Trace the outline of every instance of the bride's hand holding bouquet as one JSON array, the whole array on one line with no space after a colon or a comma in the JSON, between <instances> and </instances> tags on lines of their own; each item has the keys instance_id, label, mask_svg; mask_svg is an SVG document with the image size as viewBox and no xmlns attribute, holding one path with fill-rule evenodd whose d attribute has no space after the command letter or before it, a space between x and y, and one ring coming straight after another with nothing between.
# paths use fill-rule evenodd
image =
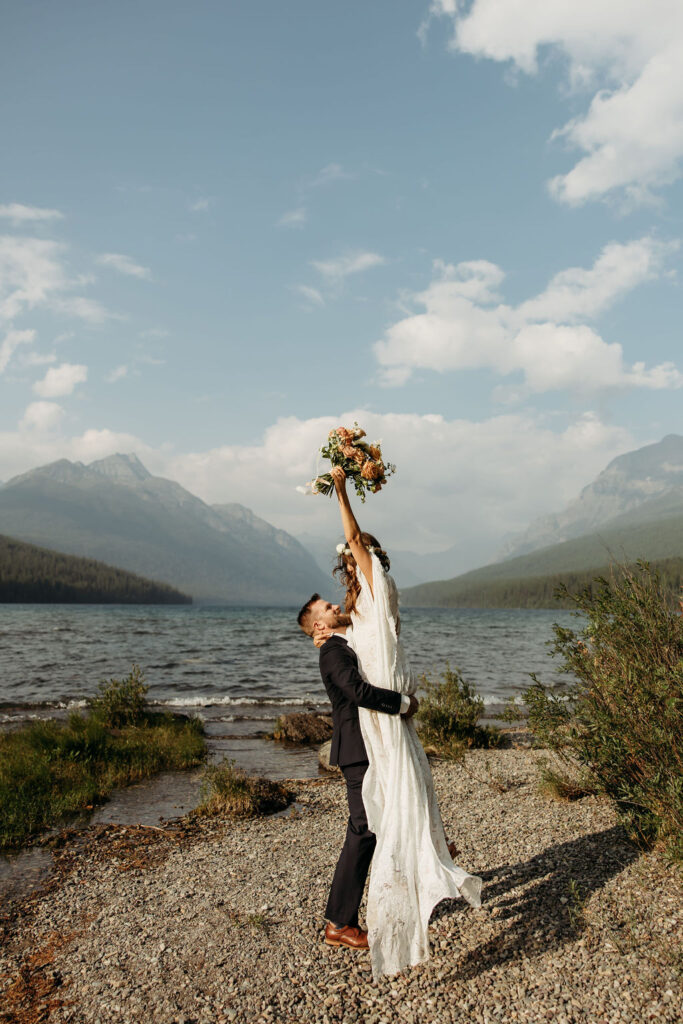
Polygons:
<instances>
[{"instance_id":1,"label":"bride's hand holding bouquet","mask_svg":"<svg viewBox=\"0 0 683 1024\"><path fill-rule=\"evenodd\" d=\"M338 493L345 487L346 479L352 480L357 494L364 503L367 492L377 493L396 470L396 466L384 462L380 442L371 444L364 440L366 433L355 423L352 429L341 426L329 432L327 443L318 451L322 457L332 462L332 470L318 475L304 487L296 488L301 492L306 493L331 495L336 489Z\"/></svg>"}]
</instances>

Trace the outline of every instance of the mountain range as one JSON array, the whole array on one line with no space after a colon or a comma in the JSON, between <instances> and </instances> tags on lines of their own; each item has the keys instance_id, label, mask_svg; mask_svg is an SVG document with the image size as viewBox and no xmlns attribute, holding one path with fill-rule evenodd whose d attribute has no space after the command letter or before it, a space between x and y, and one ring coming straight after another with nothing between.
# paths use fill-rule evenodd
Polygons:
<instances>
[{"instance_id":1,"label":"mountain range","mask_svg":"<svg viewBox=\"0 0 683 1024\"><path fill-rule=\"evenodd\" d=\"M637 518L654 518L668 514L671 509L683 509L683 437L671 433L660 441L616 457L563 511L537 519L522 533L511 537L496 557L495 562L507 559L594 532L614 520L627 521L622 518L633 512Z\"/></svg>"},{"instance_id":2,"label":"mountain range","mask_svg":"<svg viewBox=\"0 0 683 1024\"><path fill-rule=\"evenodd\" d=\"M500 584L507 581L531 592L544 577L602 569L612 562L629 562L639 558L655 561L681 557L683 553L683 437L669 434L662 441L618 457L562 512L539 520L507 547L502 560L450 579L442 579L402 590L402 601L408 606L471 606L491 600L493 592L502 593Z\"/></svg>"},{"instance_id":3,"label":"mountain range","mask_svg":"<svg viewBox=\"0 0 683 1024\"><path fill-rule=\"evenodd\" d=\"M65 553L95 559L176 587L199 601L257 605L297 605L314 591L329 593L335 541L307 536L303 543L266 522L238 503L209 505L173 481L152 475L134 454L117 454L86 465L64 459L21 475L0 486L0 533ZM683 437L669 434L661 441L618 457L562 511L543 518L509 541L497 562L447 580L450 551L421 556L409 551L391 551L392 569L406 605L471 605L479 600L498 601L503 581L515 581L514 593L535 589L537 595L550 592L537 581L557 574L589 572L615 561L679 559L683 553Z\"/></svg>"},{"instance_id":4,"label":"mountain range","mask_svg":"<svg viewBox=\"0 0 683 1024\"><path fill-rule=\"evenodd\" d=\"M152 475L134 454L118 454L87 464L63 459L13 478L0 487L0 533L69 554L95 558L109 564L172 585L202 602L260 605L296 605L328 584L312 556L293 536L271 525L240 504L209 505L173 481Z\"/></svg>"}]
</instances>

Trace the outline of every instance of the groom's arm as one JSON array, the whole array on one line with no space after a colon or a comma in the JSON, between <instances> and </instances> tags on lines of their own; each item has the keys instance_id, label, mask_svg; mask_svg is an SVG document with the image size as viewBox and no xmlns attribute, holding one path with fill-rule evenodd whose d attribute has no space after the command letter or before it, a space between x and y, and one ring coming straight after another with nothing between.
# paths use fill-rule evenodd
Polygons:
<instances>
[{"instance_id":1,"label":"groom's arm","mask_svg":"<svg viewBox=\"0 0 683 1024\"><path fill-rule=\"evenodd\" d=\"M363 679L358 670L351 652L347 646L341 647L336 644L332 646L325 645L320 651L320 667L323 678L327 677L331 683L340 689L349 701L367 709L390 714L399 714L404 703L399 692L374 686Z\"/></svg>"}]
</instances>

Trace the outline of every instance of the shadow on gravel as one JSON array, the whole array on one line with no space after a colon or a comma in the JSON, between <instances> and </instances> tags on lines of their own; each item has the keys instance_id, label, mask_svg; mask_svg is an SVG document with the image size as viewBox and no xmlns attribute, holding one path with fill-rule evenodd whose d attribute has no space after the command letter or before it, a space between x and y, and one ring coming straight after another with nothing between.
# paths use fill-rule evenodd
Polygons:
<instances>
[{"instance_id":1,"label":"shadow on gravel","mask_svg":"<svg viewBox=\"0 0 683 1024\"><path fill-rule=\"evenodd\" d=\"M481 874L485 884L483 891L486 904L498 909L491 923L504 922L496 935L466 955L455 967L456 975L463 979L472 978L504 962L520 958L522 953L531 956L549 952L575 940L581 928L581 905L611 878L640 856L640 851L630 842L624 829L619 824L603 831L589 834L575 840L550 847L528 861L503 866ZM513 892L523 886L523 892Z\"/></svg>"}]
</instances>

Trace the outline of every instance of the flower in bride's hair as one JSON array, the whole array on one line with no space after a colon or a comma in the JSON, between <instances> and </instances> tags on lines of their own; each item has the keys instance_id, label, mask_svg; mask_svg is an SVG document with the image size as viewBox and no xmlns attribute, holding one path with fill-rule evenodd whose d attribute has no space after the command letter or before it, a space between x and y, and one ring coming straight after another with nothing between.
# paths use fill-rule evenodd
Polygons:
<instances>
[{"instance_id":1,"label":"flower in bride's hair","mask_svg":"<svg viewBox=\"0 0 683 1024\"><path fill-rule=\"evenodd\" d=\"M336 546L336 552L339 556L343 553L345 546L342 542Z\"/></svg>"}]
</instances>

